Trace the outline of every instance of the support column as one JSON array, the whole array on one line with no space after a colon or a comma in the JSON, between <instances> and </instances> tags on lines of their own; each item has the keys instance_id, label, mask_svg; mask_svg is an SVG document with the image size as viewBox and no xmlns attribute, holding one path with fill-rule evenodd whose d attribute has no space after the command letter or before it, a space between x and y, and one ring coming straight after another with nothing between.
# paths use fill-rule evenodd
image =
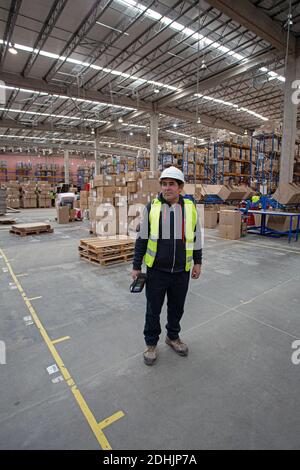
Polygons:
<instances>
[{"instance_id":1,"label":"support column","mask_svg":"<svg viewBox=\"0 0 300 470\"><path fill-rule=\"evenodd\" d=\"M157 170L158 166L158 127L159 113L156 112L151 114L150 121L150 171L152 171Z\"/></svg>"},{"instance_id":2,"label":"support column","mask_svg":"<svg viewBox=\"0 0 300 470\"><path fill-rule=\"evenodd\" d=\"M64 161L65 179L65 184L70 184L70 179L69 172L70 168L69 161L69 150L64 150Z\"/></svg>"},{"instance_id":3,"label":"support column","mask_svg":"<svg viewBox=\"0 0 300 470\"><path fill-rule=\"evenodd\" d=\"M287 183L291 183L293 180L294 157L295 149L296 134L297 122L297 103L293 101L293 94L295 97L295 86L293 89L292 86L293 82L300 79L300 59L299 48L295 55L288 55L288 62L285 76L284 107L282 147L281 149L280 170L279 183L282 184Z\"/></svg>"},{"instance_id":4,"label":"support column","mask_svg":"<svg viewBox=\"0 0 300 470\"><path fill-rule=\"evenodd\" d=\"M94 144L94 149L95 167L95 176L100 175L100 155L98 155L98 145L97 140L95 137Z\"/></svg>"}]
</instances>

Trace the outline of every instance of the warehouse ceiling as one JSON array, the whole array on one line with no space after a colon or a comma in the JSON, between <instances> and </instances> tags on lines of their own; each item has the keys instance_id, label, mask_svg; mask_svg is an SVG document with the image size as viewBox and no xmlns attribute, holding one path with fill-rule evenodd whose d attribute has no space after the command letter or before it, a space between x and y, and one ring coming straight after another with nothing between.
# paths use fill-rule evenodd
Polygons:
<instances>
[{"instance_id":1,"label":"warehouse ceiling","mask_svg":"<svg viewBox=\"0 0 300 470\"><path fill-rule=\"evenodd\" d=\"M297 37L300 33L300 5L298 1L283 1L274 0L234 2L227 0L189 1L79 0L0 0L0 123L1 147L6 140L20 142L23 146L33 141L37 145L50 144L75 146L83 143L92 148L95 135L104 146L106 142L121 143L127 146L149 148L150 117L153 112L159 112L159 143L168 140L186 140L190 137L190 142L199 143L207 141L215 128L243 134L245 129L251 131L271 120L282 120L285 57L287 50L287 33L289 29L289 50L294 50ZM17 54L12 54L10 50L12 46Z\"/></svg>"}]
</instances>

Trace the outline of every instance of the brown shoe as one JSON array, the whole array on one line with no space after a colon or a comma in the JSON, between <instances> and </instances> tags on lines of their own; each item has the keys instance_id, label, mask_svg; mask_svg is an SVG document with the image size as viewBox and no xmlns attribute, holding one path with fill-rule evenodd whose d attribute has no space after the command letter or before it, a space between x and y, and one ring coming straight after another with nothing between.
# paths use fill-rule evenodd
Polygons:
<instances>
[{"instance_id":1,"label":"brown shoe","mask_svg":"<svg viewBox=\"0 0 300 470\"><path fill-rule=\"evenodd\" d=\"M158 355L158 351L157 346L147 346L147 348L143 354L145 364L150 366L154 364L156 362Z\"/></svg>"},{"instance_id":2,"label":"brown shoe","mask_svg":"<svg viewBox=\"0 0 300 470\"><path fill-rule=\"evenodd\" d=\"M184 343L182 342L180 338L175 339L177 340L171 340L167 335L165 340L166 344L167 344L174 349L175 352L181 356L187 356L188 354L188 346Z\"/></svg>"}]
</instances>

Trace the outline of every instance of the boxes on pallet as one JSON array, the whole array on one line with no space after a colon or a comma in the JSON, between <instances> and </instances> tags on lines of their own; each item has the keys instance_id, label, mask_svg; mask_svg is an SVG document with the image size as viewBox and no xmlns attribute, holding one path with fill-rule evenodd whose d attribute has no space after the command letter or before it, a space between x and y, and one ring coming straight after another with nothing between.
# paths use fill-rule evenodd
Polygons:
<instances>
[{"instance_id":1,"label":"boxes on pallet","mask_svg":"<svg viewBox=\"0 0 300 470\"><path fill-rule=\"evenodd\" d=\"M37 198L37 204L39 208L50 208L51 206L51 200L47 194L43 195L44 194L39 194Z\"/></svg>"},{"instance_id":2,"label":"boxes on pallet","mask_svg":"<svg viewBox=\"0 0 300 470\"><path fill-rule=\"evenodd\" d=\"M36 195L30 196L31 195L26 195L28 196L22 197L21 202L21 207L24 208L37 208L37 199Z\"/></svg>"}]
</instances>

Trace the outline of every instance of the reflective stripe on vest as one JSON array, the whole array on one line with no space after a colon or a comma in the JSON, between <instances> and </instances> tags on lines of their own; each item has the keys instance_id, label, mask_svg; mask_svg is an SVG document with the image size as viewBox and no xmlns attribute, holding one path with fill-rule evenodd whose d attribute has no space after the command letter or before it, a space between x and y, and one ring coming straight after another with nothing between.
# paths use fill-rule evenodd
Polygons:
<instances>
[{"instance_id":1,"label":"reflective stripe on vest","mask_svg":"<svg viewBox=\"0 0 300 470\"><path fill-rule=\"evenodd\" d=\"M149 215L150 227L150 233L148 241L146 253L144 259L146 265L151 268L153 266L157 251L157 245L159 234L159 225L162 202L155 198L152 203ZM184 203L185 219L185 236L186 242L185 246L186 252L186 259L185 270L189 272L193 258L195 230L197 221L197 211L193 202L188 199L183 199Z\"/></svg>"}]
</instances>

